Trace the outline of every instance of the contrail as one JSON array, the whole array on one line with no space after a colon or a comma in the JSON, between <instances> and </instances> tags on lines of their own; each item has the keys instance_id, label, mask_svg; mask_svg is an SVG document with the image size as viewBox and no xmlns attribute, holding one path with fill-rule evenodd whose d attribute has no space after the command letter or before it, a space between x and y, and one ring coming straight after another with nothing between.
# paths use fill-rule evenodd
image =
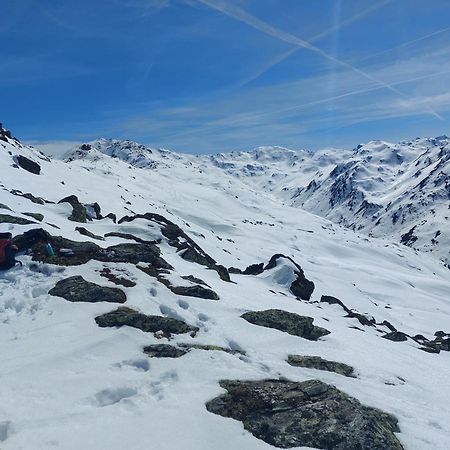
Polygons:
<instances>
[{"instance_id":1,"label":"contrail","mask_svg":"<svg viewBox=\"0 0 450 450\"><path fill-rule=\"evenodd\" d=\"M300 38L292 34L279 29L253 16L237 6L224 4L222 0L197 0L211 8L216 10L236 20L244 23L259 31L289 44L312 51L327 60L346 68L375 83L380 85L403 98L409 99L408 96L394 87L379 80L362 70L352 65L329 54L311 43ZM441 120L445 119L433 110L426 110L425 112L429 113Z\"/></svg>"},{"instance_id":2,"label":"contrail","mask_svg":"<svg viewBox=\"0 0 450 450\"><path fill-rule=\"evenodd\" d=\"M368 56L359 60L359 61L363 61L377 57L380 55L394 51L398 49L404 48L421 41L426 40L440 34L450 31L450 27L446 27L446 28L441 29L431 33L409 41L403 43L399 45L382 51Z\"/></svg>"},{"instance_id":3,"label":"contrail","mask_svg":"<svg viewBox=\"0 0 450 450\"><path fill-rule=\"evenodd\" d=\"M358 21L372 12L392 2L394 0L383 0L359 12L336 25L316 35L309 39L309 42L314 42L326 36ZM299 46L296 46L276 57L263 67L256 73L242 81L238 84L237 88L241 88L251 82L257 79L273 67L290 57L291 55L299 50Z\"/></svg>"}]
</instances>

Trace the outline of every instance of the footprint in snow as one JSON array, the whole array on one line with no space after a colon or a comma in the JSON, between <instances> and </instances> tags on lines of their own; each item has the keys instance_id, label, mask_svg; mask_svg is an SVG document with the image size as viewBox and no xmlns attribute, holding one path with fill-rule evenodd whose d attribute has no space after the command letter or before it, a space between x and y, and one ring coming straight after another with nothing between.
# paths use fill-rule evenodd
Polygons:
<instances>
[{"instance_id":1,"label":"footprint in snow","mask_svg":"<svg viewBox=\"0 0 450 450\"><path fill-rule=\"evenodd\" d=\"M93 405L100 407L110 406L123 401L126 401L137 394L138 392L136 389L128 387L120 387L118 388L104 389L95 394L93 400Z\"/></svg>"},{"instance_id":2,"label":"footprint in snow","mask_svg":"<svg viewBox=\"0 0 450 450\"><path fill-rule=\"evenodd\" d=\"M126 368L130 368L138 371L147 372L150 370L150 364L148 360L143 358L141 359L135 359L125 360L115 364L113 366L121 369Z\"/></svg>"},{"instance_id":3,"label":"footprint in snow","mask_svg":"<svg viewBox=\"0 0 450 450\"><path fill-rule=\"evenodd\" d=\"M180 307L185 310L187 310L190 306L188 302L184 300L180 299L179 298L177 302L179 306Z\"/></svg>"}]
</instances>

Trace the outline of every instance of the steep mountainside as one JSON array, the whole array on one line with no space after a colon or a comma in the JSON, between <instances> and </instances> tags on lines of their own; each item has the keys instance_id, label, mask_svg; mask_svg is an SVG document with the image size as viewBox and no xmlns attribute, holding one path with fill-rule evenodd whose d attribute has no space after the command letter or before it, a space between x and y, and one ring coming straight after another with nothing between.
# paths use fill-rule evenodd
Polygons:
<instances>
[{"instance_id":1,"label":"steep mountainside","mask_svg":"<svg viewBox=\"0 0 450 450\"><path fill-rule=\"evenodd\" d=\"M3 450L156 449L162 450L311 448L344 450L446 450L450 441L448 376L450 365L450 272L432 255L420 253L399 243L368 237L289 203L298 184L326 183L341 157L330 150L314 154L266 148L250 153L198 157L147 148L136 143L101 140L75 148L63 161L50 159L13 138L9 132L0 129L0 232L12 232L22 265L0 273L0 350L2 357L0 392L0 446ZM348 154L365 159L361 148ZM354 183L363 185L360 172Z\"/></svg>"}]
</instances>

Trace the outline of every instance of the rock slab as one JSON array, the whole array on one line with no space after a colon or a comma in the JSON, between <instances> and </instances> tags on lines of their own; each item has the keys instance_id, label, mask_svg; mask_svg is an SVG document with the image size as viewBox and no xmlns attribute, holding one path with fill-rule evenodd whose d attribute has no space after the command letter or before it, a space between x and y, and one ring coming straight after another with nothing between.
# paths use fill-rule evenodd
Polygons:
<instances>
[{"instance_id":1,"label":"rock slab","mask_svg":"<svg viewBox=\"0 0 450 450\"><path fill-rule=\"evenodd\" d=\"M400 431L395 417L382 411L362 405L357 399L351 397L334 387L317 380L310 380L303 382L294 382L286 380L265 380L261 381L221 381L220 386L229 391L205 404L208 411L226 417L241 421L246 429L256 437L271 445L281 448L288 448L304 446L329 450L403 450L402 446L394 433Z\"/></svg>"}]
</instances>

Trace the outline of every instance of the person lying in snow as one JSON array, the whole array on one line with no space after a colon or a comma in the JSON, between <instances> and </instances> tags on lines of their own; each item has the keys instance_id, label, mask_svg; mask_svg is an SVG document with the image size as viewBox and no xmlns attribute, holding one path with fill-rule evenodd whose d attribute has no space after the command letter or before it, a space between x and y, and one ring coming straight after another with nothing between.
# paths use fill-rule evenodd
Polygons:
<instances>
[{"instance_id":1,"label":"person lying in snow","mask_svg":"<svg viewBox=\"0 0 450 450\"><path fill-rule=\"evenodd\" d=\"M15 257L18 251L18 247L12 243L12 233L0 233L0 270L8 270L15 266L18 262L22 266L22 262L16 260Z\"/></svg>"}]
</instances>

